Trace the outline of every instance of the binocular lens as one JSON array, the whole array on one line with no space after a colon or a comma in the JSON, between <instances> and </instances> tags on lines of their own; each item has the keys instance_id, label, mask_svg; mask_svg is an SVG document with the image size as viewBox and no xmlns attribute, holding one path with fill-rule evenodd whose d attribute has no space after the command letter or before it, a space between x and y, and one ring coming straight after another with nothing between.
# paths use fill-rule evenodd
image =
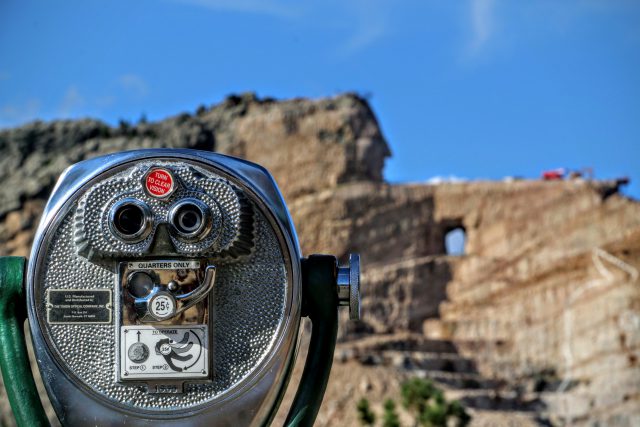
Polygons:
<instances>
[{"instance_id":1,"label":"binocular lens","mask_svg":"<svg viewBox=\"0 0 640 427\"><path fill-rule=\"evenodd\" d=\"M175 231L184 238L193 240L202 236L206 230L210 217L208 207L203 203L196 199L187 199L181 201L172 208L170 215L170 222Z\"/></svg>"},{"instance_id":2,"label":"binocular lens","mask_svg":"<svg viewBox=\"0 0 640 427\"><path fill-rule=\"evenodd\" d=\"M135 241L145 238L149 231L150 217L149 208L143 202L132 199L124 199L114 205L110 214L110 224L112 229L122 240Z\"/></svg>"},{"instance_id":3,"label":"binocular lens","mask_svg":"<svg viewBox=\"0 0 640 427\"><path fill-rule=\"evenodd\" d=\"M121 208L116 212L115 225L122 234L127 235L134 235L144 226L144 212L138 207L133 205L129 205Z\"/></svg>"},{"instance_id":4,"label":"binocular lens","mask_svg":"<svg viewBox=\"0 0 640 427\"><path fill-rule=\"evenodd\" d=\"M194 209L196 206L184 206L177 212L177 221L178 229L182 232L186 233L190 233L195 231L201 226L202 222L202 213L198 209Z\"/></svg>"}]
</instances>

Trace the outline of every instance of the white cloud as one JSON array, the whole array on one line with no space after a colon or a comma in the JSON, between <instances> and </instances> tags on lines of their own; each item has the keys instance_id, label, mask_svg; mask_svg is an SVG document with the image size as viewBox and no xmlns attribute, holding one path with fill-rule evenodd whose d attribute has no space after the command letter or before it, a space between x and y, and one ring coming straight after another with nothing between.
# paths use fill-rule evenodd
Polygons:
<instances>
[{"instance_id":1,"label":"white cloud","mask_svg":"<svg viewBox=\"0 0 640 427\"><path fill-rule=\"evenodd\" d=\"M428 179L427 179L425 183L434 185L446 183L456 183L465 182L469 180L466 178L459 177L454 175L450 175L448 176L435 176Z\"/></svg>"},{"instance_id":2,"label":"white cloud","mask_svg":"<svg viewBox=\"0 0 640 427\"><path fill-rule=\"evenodd\" d=\"M343 55L350 54L366 47L379 40L388 32L389 26L389 16L387 3L379 1L370 1L358 0L353 2L345 3L349 8L354 21L350 22L354 30L351 36L346 40L342 46L341 51Z\"/></svg>"},{"instance_id":3,"label":"white cloud","mask_svg":"<svg viewBox=\"0 0 640 427\"><path fill-rule=\"evenodd\" d=\"M126 74L118 77L118 82L122 88L123 88L127 91L132 95L138 98L144 98L148 94L149 90L148 86L145 80L139 76L134 74Z\"/></svg>"},{"instance_id":4,"label":"white cloud","mask_svg":"<svg viewBox=\"0 0 640 427\"><path fill-rule=\"evenodd\" d=\"M299 8L284 4L277 1L263 0L173 0L175 1L216 10L231 11L247 13L267 15L282 18L290 19L299 16L301 12Z\"/></svg>"},{"instance_id":5,"label":"white cloud","mask_svg":"<svg viewBox=\"0 0 640 427\"><path fill-rule=\"evenodd\" d=\"M85 100L78 89L76 85L71 85L66 91L64 96L58 109L59 114L63 116L69 116L85 105Z\"/></svg>"},{"instance_id":6,"label":"white cloud","mask_svg":"<svg viewBox=\"0 0 640 427\"><path fill-rule=\"evenodd\" d=\"M495 0L470 0L469 4L470 8L471 39L468 46L468 53L472 56L479 54L488 44L495 32L495 8L496 4Z\"/></svg>"},{"instance_id":7,"label":"white cloud","mask_svg":"<svg viewBox=\"0 0 640 427\"><path fill-rule=\"evenodd\" d=\"M300 2L276 0L172 0L175 2L197 6L216 11L228 11L264 15L299 23L317 25L321 25L326 30L334 25L330 22L319 22L316 17L330 12L333 21L338 20L343 17L341 28L346 27L348 35L345 40L341 42L336 52L344 57L370 45L387 34L389 27L389 10L395 4L387 0L367 0L333 1L318 3L305 3L302 7Z\"/></svg>"}]
</instances>

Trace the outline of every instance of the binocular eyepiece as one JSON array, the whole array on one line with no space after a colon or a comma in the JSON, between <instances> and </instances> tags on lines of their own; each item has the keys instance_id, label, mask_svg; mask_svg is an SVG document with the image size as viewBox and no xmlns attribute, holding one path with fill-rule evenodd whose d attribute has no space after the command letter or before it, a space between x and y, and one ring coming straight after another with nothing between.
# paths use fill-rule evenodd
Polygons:
<instances>
[{"instance_id":1,"label":"binocular eyepiece","mask_svg":"<svg viewBox=\"0 0 640 427\"><path fill-rule=\"evenodd\" d=\"M154 219L151 210L145 202L136 199L129 198L118 201L111 209L109 219L112 231L118 238L127 243L142 241L148 236L152 229ZM187 242L201 240L211 229L211 211L207 205L195 198L185 198L175 203L169 210L167 222L177 237Z\"/></svg>"},{"instance_id":2,"label":"binocular eyepiece","mask_svg":"<svg viewBox=\"0 0 640 427\"><path fill-rule=\"evenodd\" d=\"M331 365L339 305L348 305L352 320L359 317L359 258L352 254L349 266L339 266L334 256L302 257L293 224L274 180L264 168L245 161L211 153L188 150L153 149L121 153L81 162L68 169L61 177L45 209L35 240L27 274L28 313L36 356L54 409L64 425L151 425L263 425L270 422L283 395L295 359L301 315L312 318L312 345L323 350L309 353L300 388L288 418L299 425L311 425L319 407Z\"/></svg>"},{"instance_id":3,"label":"binocular eyepiece","mask_svg":"<svg viewBox=\"0 0 640 427\"><path fill-rule=\"evenodd\" d=\"M113 233L125 242L136 242L145 239L151 231L152 219L150 209L145 203L135 199L123 199L117 203L111 208L109 221Z\"/></svg>"},{"instance_id":4,"label":"binocular eyepiece","mask_svg":"<svg viewBox=\"0 0 640 427\"><path fill-rule=\"evenodd\" d=\"M210 229L211 215L208 207L196 199L183 199L171 208L169 214L169 223L176 234L187 241L196 241L201 239L206 232Z\"/></svg>"}]
</instances>

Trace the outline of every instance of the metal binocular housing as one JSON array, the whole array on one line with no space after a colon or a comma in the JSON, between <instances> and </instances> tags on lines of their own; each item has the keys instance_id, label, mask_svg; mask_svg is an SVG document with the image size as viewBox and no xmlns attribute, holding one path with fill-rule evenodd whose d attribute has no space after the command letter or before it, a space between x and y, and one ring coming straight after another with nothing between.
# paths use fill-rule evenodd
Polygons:
<instances>
[{"instance_id":1,"label":"metal binocular housing","mask_svg":"<svg viewBox=\"0 0 640 427\"><path fill-rule=\"evenodd\" d=\"M313 425L326 387L336 340L338 305L348 305L352 319L359 319L359 257L351 254L349 266L339 266L335 256L313 255L303 259L290 215L272 176L263 168L250 162L213 153L190 150L152 149L113 154L77 163L64 172L51 195L38 228L26 274L26 305L36 359L48 396L62 425L166 425L251 426L268 425L273 419L286 388L296 356L302 316L312 319L310 346L302 377L287 419L287 425ZM5 384L19 425L47 425L30 373L20 323L22 311L24 259L7 257L0 259L1 311L0 356Z\"/></svg>"}]
</instances>

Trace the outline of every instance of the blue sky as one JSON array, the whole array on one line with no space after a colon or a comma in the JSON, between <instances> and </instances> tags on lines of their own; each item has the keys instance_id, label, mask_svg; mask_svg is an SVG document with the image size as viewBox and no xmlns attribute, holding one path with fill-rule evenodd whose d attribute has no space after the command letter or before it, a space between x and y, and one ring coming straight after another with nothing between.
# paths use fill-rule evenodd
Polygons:
<instances>
[{"instance_id":1,"label":"blue sky","mask_svg":"<svg viewBox=\"0 0 640 427\"><path fill-rule=\"evenodd\" d=\"M369 98L393 152L384 172L389 181L424 181L434 176L499 179L505 176L538 177L543 169L593 167L597 178L628 176L633 180L626 193L640 198L640 2L631 0L547 1L526 2L502 0L435 1L355 1L197 0L78 1L50 2L4 0L0 6L0 127L14 126L35 119L95 117L114 124L121 118L135 122L144 114L151 121L221 101L227 94L251 91L278 98L327 96L354 90Z\"/></svg>"}]
</instances>

